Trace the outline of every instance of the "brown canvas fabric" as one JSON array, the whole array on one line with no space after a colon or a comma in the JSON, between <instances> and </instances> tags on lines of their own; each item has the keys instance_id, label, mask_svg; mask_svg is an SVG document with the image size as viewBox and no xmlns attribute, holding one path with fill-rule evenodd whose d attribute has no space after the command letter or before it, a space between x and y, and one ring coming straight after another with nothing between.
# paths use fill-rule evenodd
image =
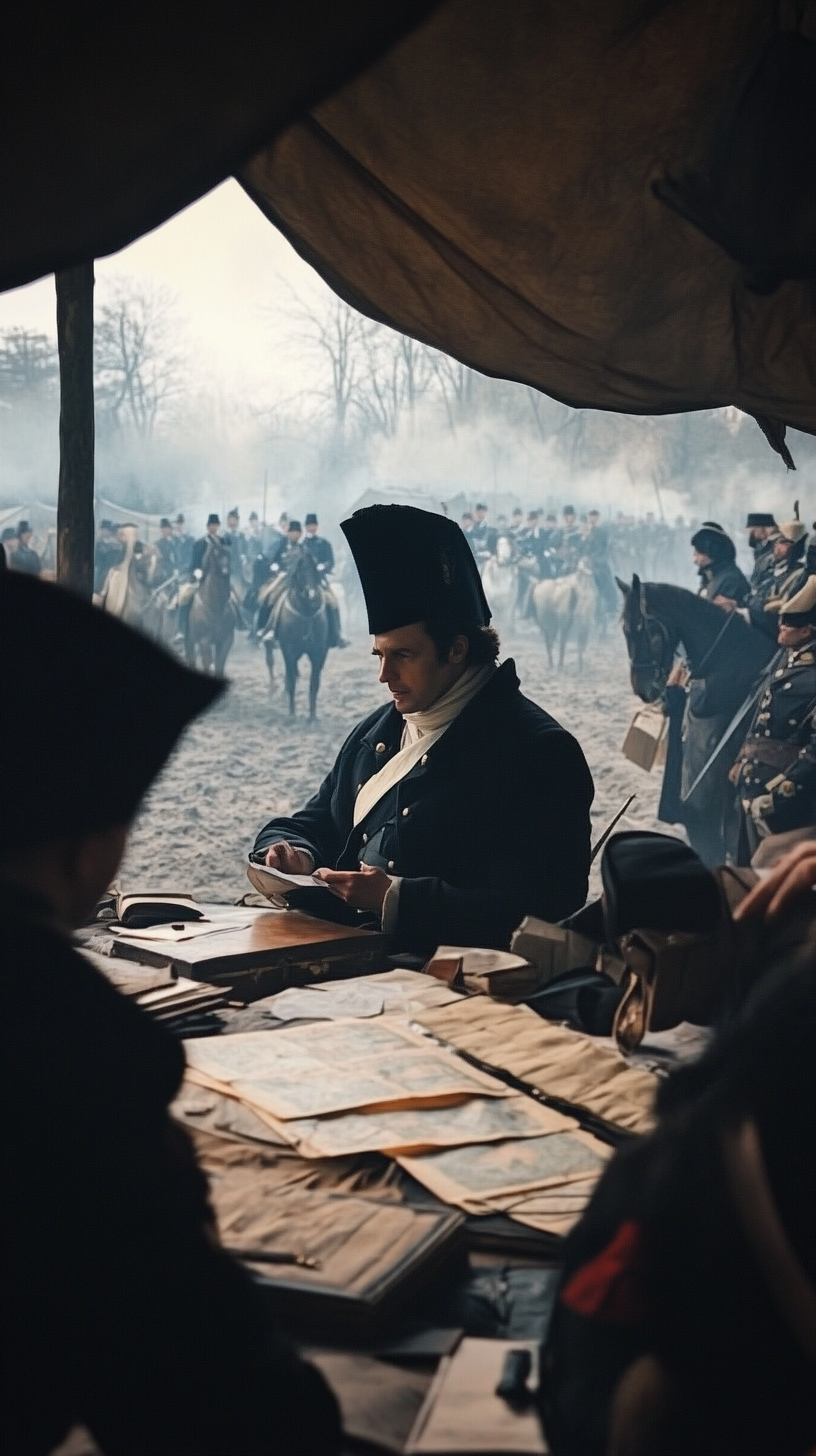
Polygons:
<instances>
[{"instance_id":1,"label":"brown canvas fabric","mask_svg":"<svg viewBox=\"0 0 816 1456\"><path fill-rule=\"evenodd\" d=\"M137 8L109 7L99 1L10 0L3 6L3 44L0 56L0 205L4 222L0 242L0 290L16 286L43 274L119 249L214 187L288 123L367 64L428 11L430 0L343 0L244 0L191 7L176 0L144 0Z\"/></svg>"},{"instance_id":2,"label":"brown canvas fabric","mask_svg":"<svg viewBox=\"0 0 816 1456\"><path fill-rule=\"evenodd\" d=\"M651 183L702 165L724 95L738 73L771 39L778 9L766 0L548 0L448 0L389 53L255 156L239 174L248 192L333 288L359 309L484 371L526 382L572 405L648 415L733 404L757 416L779 448L781 423L816 432L816 335L811 284L787 281L767 297L749 290L740 267L722 249L654 196Z\"/></svg>"}]
</instances>

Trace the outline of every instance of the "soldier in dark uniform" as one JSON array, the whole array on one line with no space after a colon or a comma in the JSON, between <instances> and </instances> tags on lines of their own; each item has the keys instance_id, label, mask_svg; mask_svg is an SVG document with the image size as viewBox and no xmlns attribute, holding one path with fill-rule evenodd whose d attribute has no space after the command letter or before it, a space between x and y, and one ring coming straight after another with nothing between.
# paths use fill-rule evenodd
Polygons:
<instances>
[{"instance_id":1,"label":"soldier in dark uniform","mask_svg":"<svg viewBox=\"0 0 816 1456\"><path fill-rule=\"evenodd\" d=\"M582 552L583 542L574 506L568 505L563 508L563 525L558 549L563 561L563 574L569 574L575 570L580 556Z\"/></svg>"},{"instance_id":2,"label":"soldier in dark uniform","mask_svg":"<svg viewBox=\"0 0 816 1456\"><path fill-rule=\"evenodd\" d=\"M785 601L803 586L809 572L806 564L807 528L799 519L797 502L797 512L793 520L780 524L778 534L773 543L773 565L769 575L770 586L768 600L780 602Z\"/></svg>"},{"instance_id":3,"label":"soldier in dark uniform","mask_svg":"<svg viewBox=\"0 0 816 1456\"><path fill-rule=\"evenodd\" d=\"M488 508L485 504L480 503L475 506L474 515L474 522L470 542L471 548L477 561L481 565L490 557L495 554L497 534L494 528L490 526L487 520Z\"/></svg>"},{"instance_id":4,"label":"soldier in dark uniform","mask_svg":"<svg viewBox=\"0 0 816 1456\"><path fill-rule=\"evenodd\" d=\"M524 531L524 517L522 507L515 507L511 513L510 526L510 535L517 547L520 539Z\"/></svg>"},{"instance_id":5,"label":"soldier in dark uniform","mask_svg":"<svg viewBox=\"0 0 816 1456\"><path fill-rule=\"evenodd\" d=\"M174 544L177 569L181 578L186 580L192 569L192 559L194 540L191 534L187 532L185 518L182 513L178 513L174 525Z\"/></svg>"},{"instance_id":6,"label":"soldier in dark uniform","mask_svg":"<svg viewBox=\"0 0 816 1456\"><path fill-rule=\"evenodd\" d=\"M17 529L18 544L13 556L12 565L14 570L30 575L39 576L42 568L39 554L30 547L32 532L28 520L21 520Z\"/></svg>"},{"instance_id":7,"label":"soldier in dark uniform","mask_svg":"<svg viewBox=\"0 0 816 1456\"><path fill-rule=\"evenodd\" d=\"M706 520L690 539L694 552L694 560L701 583L698 594L713 602L718 598L722 599L718 604L727 609L729 603L741 607L745 605L750 593L750 585L736 562L736 549L732 540L718 523Z\"/></svg>"},{"instance_id":8,"label":"soldier in dark uniform","mask_svg":"<svg viewBox=\"0 0 816 1456\"><path fill-rule=\"evenodd\" d=\"M4 565L10 568L12 564L12 559L16 549L17 543L17 530L13 526L4 528L0 537L0 547L2 547L4 561Z\"/></svg>"},{"instance_id":9,"label":"soldier in dark uniform","mask_svg":"<svg viewBox=\"0 0 816 1456\"><path fill-rule=\"evenodd\" d=\"M526 912L557 921L580 907L586 898L589 863L589 810L594 790L580 745L543 710L521 695L513 661L496 664L499 646L477 568L461 530L447 518L410 507L388 505L360 510L342 525L360 574L381 680L391 690L392 706L376 709L353 730L317 795L298 814L271 820L257 836L253 854L286 872L317 873L351 906L380 922L401 950L425 953L441 943L505 947Z\"/></svg>"},{"instance_id":10,"label":"soldier in dark uniform","mask_svg":"<svg viewBox=\"0 0 816 1456\"><path fill-rule=\"evenodd\" d=\"M816 596L816 577L809 577L801 590L784 604L779 613L778 640L783 653L771 663L749 730L731 774L743 814L744 833L739 861L745 863L763 837L816 824Z\"/></svg>"},{"instance_id":11,"label":"soldier in dark uniform","mask_svg":"<svg viewBox=\"0 0 816 1456\"><path fill-rule=\"evenodd\" d=\"M302 1362L268 1323L267 1307L250 1277L217 1243L204 1179L185 1131L168 1114L185 1072L183 1045L121 994L72 944L73 929L85 922L118 869L129 823L184 727L223 691L220 682L188 671L147 639L58 586L8 572L0 577L0 678L18 688L0 701L0 757L16 767L0 821L0 937L4 970L3 1007L2 1392L0 1422L4 1452L42 1456L62 1444L71 1426L84 1425L104 1452L226 1456L331 1456L341 1445L336 1404L318 1372Z\"/></svg>"},{"instance_id":12,"label":"soldier in dark uniform","mask_svg":"<svg viewBox=\"0 0 816 1456\"><path fill-rule=\"evenodd\" d=\"M116 529L110 520L102 520L98 529L94 552L94 593L101 593L110 570L122 562L125 552L125 544L116 538Z\"/></svg>"},{"instance_id":13,"label":"soldier in dark uniform","mask_svg":"<svg viewBox=\"0 0 816 1456\"><path fill-rule=\"evenodd\" d=\"M468 511L463 513L461 520L461 528L470 549L475 558L475 549L473 533L474 529L474 519L472 513Z\"/></svg>"},{"instance_id":14,"label":"soldier in dark uniform","mask_svg":"<svg viewBox=\"0 0 816 1456\"><path fill-rule=\"evenodd\" d=\"M220 530L221 522L217 513L210 513L207 519L205 536L194 542L191 558L190 572L201 571L206 551L211 540L221 541Z\"/></svg>"},{"instance_id":15,"label":"soldier in dark uniform","mask_svg":"<svg viewBox=\"0 0 816 1456\"><path fill-rule=\"evenodd\" d=\"M349 644L342 634L339 605L336 597L329 583L329 579L335 568L334 552L329 540L318 534L319 521L315 512L308 512L305 517L305 533L303 541L304 548L314 560L324 588L324 599L329 621L329 645L345 649Z\"/></svg>"},{"instance_id":16,"label":"soldier in dark uniform","mask_svg":"<svg viewBox=\"0 0 816 1456\"><path fill-rule=\"evenodd\" d=\"M156 551L158 559L158 583L160 584L169 580L177 570L176 544L171 521L166 517L162 517L160 523L160 533L156 543Z\"/></svg>"},{"instance_id":17,"label":"soldier in dark uniform","mask_svg":"<svg viewBox=\"0 0 816 1456\"><path fill-rule=\"evenodd\" d=\"M609 535L606 527L601 524L599 511L593 509L588 514L588 531L582 546L583 553L591 564L593 575L601 600L606 611L613 615L617 612L617 596L609 558Z\"/></svg>"},{"instance_id":18,"label":"soldier in dark uniform","mask_svg":"<svg viewBox=\"0 0 816 1456\"><path fill-rule=\"evenodd\" d=\"M772 513L764 512L752 512L747 515L746 525L749 535L749 544L754 556L754 563L750 580L752 591L760 589L766 577L773 569L774 562L773 545L779 534L779 530Z\"/></svg>"}]
</instances>

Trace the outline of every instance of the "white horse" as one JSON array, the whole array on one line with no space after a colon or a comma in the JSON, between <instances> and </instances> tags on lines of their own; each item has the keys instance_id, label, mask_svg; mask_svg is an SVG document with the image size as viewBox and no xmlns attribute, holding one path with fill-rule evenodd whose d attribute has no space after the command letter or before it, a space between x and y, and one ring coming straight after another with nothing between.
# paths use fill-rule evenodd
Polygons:
<instances>
[{"instance_id":1,"label":"white horse","mask_svg":"<svg viewBox=\"0 0 816 1456\"><path fill-rule=\"evenodd\" d=\"M590 565L584 560L580 560L574 572L567 576L539 582L533 589L533 602L539 627L546 645L549 667L553 668L553 647L557 641L559 645L558 669L563 669L567 641L571 634L577 646L579 671L583 669L584 654L591 629L596 621L599 602L599 594Z\"/></svg>"},{"instance_id":2,"label":"white horse","mask_svg":"<svg viewBox=\"0 0 816 1456\"><path fill-rule=\"evenodd\" d=\"M515 627L515 617L519 587L519 570L515 562L512 542L505 534L497 538L496 553L485 561L481 573L486 596L489 603L499 635L513 636Z\"/></svg>"}]
</instances>

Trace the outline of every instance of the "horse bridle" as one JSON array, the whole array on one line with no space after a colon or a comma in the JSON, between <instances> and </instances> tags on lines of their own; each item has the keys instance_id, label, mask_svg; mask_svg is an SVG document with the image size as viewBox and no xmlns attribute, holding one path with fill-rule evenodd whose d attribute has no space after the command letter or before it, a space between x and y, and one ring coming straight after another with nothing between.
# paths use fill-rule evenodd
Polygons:
<instances>
[{"instance_id":1,"label":"horse bridle","mask_svg":"<svg viewBox=\"0 0 816 1456\"><path fill-rule=\"evenodd\" d=\"M663 687L673 664L675 648L665 624L647 609L644 583L639 588L637 624L632 635L630 657L631 670L641 673L649 672L655 680L660 674ZM654 645L659 640L659 655L654 653Z\"/></svg>"}]
</instances>

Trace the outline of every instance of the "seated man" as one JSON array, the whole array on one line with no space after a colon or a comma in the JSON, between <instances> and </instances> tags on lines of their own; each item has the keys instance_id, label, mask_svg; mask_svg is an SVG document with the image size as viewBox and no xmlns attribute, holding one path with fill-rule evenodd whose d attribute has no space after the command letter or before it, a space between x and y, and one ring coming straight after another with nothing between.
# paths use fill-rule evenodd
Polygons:
<instances>
[{"instance_id":1,"label":"seated man","mask_svg":"<svg viewBox=\"0 0 816 1456\"><path fill-rule=\"evenodd\" d=\"M112 617L56 586L5 572L0 577L0 673L23 688L0 706L0 751L15 771L0 822L0 904L2 911L4 1120L2 1449L11 1456L46 1456L76 1423L86 1426L105 1452L159 1456L324 1456L340 1446L336 1405L322 1378L267 1328L265 1306L246 1273L218 1246L202 1177L184 1132L167 1115L185 1069L181 1044L127 1000L71 946L71 932L88 918L117 869L137 805L186 725L221 692L221 683L192 673Z\"/></svg>"},{"instance_id":2,"label":"seated man","mask_svg":"<svg viewBox=\"0 0 816 1456\"><path fill-rule=\"evenodd\" d=\"M353 730L317 795L293 817L272 819L258 835L253 853L283 871L307 873L313 868L349 905L376 915L401 949L424 953L443 943L504 947L526 912L557 921L583 906L588 884L592 779L578 742L541 709L521 695L513 661L496 664L499 646L475 561L459 526L446 518L410 507L377 505L356 513L342 525L360 574L381 680L390 690L392 705L375 710Z\"/></svg>"}]
</instances>

